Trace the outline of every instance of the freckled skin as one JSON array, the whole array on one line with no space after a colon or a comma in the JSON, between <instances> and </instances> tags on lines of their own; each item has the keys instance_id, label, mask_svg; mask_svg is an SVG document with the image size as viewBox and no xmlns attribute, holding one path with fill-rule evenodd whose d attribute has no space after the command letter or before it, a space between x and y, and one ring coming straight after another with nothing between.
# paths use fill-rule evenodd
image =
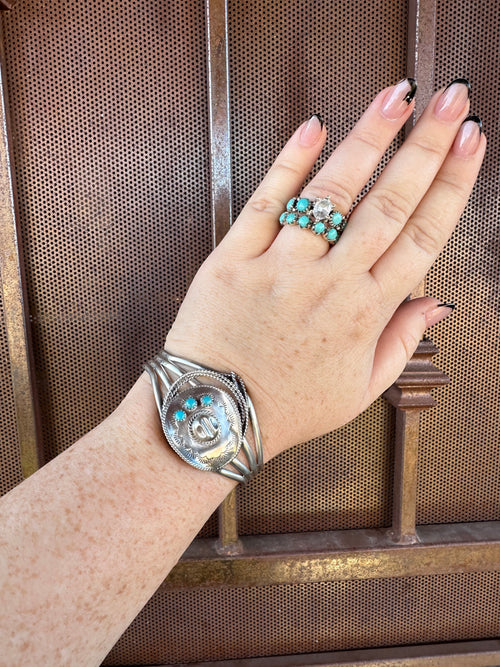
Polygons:
<instances>
[{"instance_id":1,"label":"freckled skin","mask_svg":"<svg viewBox=\"0 0 500 667\"><path fill-rule=\"evenodd\" d=\"M57 459L57 465L50 463L0 500L0 515L4 517L0 541L0 580L4 595L12 582L10 607L0 606L0 642L3 654L16 656L5 663L0 652L0 665L98 665L124 630L151 596L199 530L199 517L212 513L235 484L219 476L199 472L182 463L165 445L159 426L148 380L141 378L116 413ZM128 425L130 405L141 414L131 429ZM137 426L148 436L144 439L134 433ZM2 545L9 545L9 555L2 552ZM15 621L15 636L11 636L13 617ZM56 489L56 493L46 494L46 488ZM29 533L28 548L24 540Z\"/></svg>"}]
</instances>

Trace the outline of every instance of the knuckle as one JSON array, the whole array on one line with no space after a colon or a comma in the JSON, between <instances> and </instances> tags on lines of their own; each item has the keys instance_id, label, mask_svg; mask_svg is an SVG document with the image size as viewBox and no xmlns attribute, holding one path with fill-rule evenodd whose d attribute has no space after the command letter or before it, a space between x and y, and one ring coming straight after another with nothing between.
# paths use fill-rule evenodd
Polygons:
<instances>
[{"instance_id":1,"label":"knuckle","mask_svg":"<svg viewBox=\"0 0 500 667\"><path fill-rule=\"evenodd\" d=\"M323 177L317 176L307 187L304 192L305 196L322 197L329 196L331 200L343 214L347 213L351 207L355 195L351 193L350 186L339 181L334 181Z\"/></svg>"},{"instance_id":2,"label":"knuckle","mask_svg":"<svg viewBox=\"0 0 500 667\"><path fill-rule=\"evenodd\" d=\"M470 190L467 183L466 185L461 177L461 174L454 174L446 176L442 174L438 173L434 181L445 188L450 195L460 201L464 201L469 196Z\"/></svg>"},{"instance_id":3,"label":"knuckle","mask_svg":"<svg viewBox=\"0 0 500 667\"><path fill-rule=\"evenodd\" d=\"M362 149L373 151L377 154L381 154L384 150L384 146L381 141L381 135L374 132L366 128L360 128L358 127L353 130L350 137L356 142L360 144Z\"/></svg>"},{"instance_id":4,"label":"knuckle","mask_svg":"<svg viewBox=\"0 0 500 667\"><path fill-rule=\"evenodd\" d=\"M405 196L393 190L379 190L372 192L369 196L372 201L372 205L385 219L395 223L398 228L402 228L406 223L411 212L411 204Z\"/></svg>"},{"instance_id":5,"label":"knuckle","mask_svg":"<svg viewBox=\"0 0 500 667\"><path fill-rule=\"evenodd\" d=\"M411 223L403 231L410 239L415 246L429 256L433 258L439 253L441 246L440 239L436 237L434 226L431 225L428 218L420 218L417 216L413 216Z\"/></svg>"},{"instance_id":6,"label":"knuckle","mask_svg":"<svg viewBox=\"0 0 500 667\"><path fill-rule=\"evenodd\" d=\"M430 158L435 163L441 163L447 151L447 150L435 136L431 138L429 137L420 136L412 141L410 138L410 142L417 149L424 152L428 158Z\"/></svg>"},{"instance_id":7,"label":"knuckle","mask_svg":"<svg viewBox=\"0 0 500 667\"><path fill-rule=\"evenodd\" d=\"M304 173L303 169L295 162L285 159L281 159L274 165L274 170L278 177L279 178L289 179L292 178L295 180L299 179L301 182L304 178Z\"/></svg>"},{"instance_id":8,"label":"knuckle","mask_svg":"<svg viewBox=\"0 0 500 667\"><path fill-rule=\"evenodd\" d=\"M279 215L284 209L284 204L281 198L278 197L269 192L264 191L260 191L250 198L247 204L249 211L260 215L263 214L269 214L275 216Z\"/></svg>"}]
</instances>

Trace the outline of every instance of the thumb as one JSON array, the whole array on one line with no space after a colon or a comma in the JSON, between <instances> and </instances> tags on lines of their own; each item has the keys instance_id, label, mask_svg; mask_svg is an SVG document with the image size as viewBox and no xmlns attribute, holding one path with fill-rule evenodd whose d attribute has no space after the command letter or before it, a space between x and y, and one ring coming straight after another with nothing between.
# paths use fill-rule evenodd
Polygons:
<instances>
[{"instance_id":1,"label":"thumb","mask_svg":"<svg viewBox=\"0 0 500 667\"><path fill-rule=\"evenodd\" d=\"M405 302L398 308L380 336L375 352L372 373L369 388L369 393L373 400L386 390L399 376L416 349L426 329L442 320L453 312L454 304L446 304L436 299L428 297L424 297Z\"/></svg>"}]
</instances>

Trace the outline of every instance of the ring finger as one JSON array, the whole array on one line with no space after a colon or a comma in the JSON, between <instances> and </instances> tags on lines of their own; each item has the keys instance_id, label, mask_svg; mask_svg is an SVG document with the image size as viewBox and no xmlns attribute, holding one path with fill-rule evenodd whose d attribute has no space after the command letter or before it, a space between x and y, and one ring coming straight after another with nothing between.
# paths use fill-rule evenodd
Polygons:
<instances>
[{"instance_id":1,"label":"ring finger","mask_svg":"<svg viewBox=\"0 0 500 667\"><path fill-rule=\"evenodd\" d=\"M411 114L413 107L412 101L416 91L416 83L411 79L405 79L396 85L381 91L350 133L338 146L322 168L301 193L302 198L329 197L339 211L344 215L348 212L354 200L367 182L393 139ZM285 243L287 254L297 253L312 258L320 257L326 254L331 247L324 237L311 233L305 234L293 224L286 224L274 242L281 251L281 245Z\"/></svg>"}]
</instances>

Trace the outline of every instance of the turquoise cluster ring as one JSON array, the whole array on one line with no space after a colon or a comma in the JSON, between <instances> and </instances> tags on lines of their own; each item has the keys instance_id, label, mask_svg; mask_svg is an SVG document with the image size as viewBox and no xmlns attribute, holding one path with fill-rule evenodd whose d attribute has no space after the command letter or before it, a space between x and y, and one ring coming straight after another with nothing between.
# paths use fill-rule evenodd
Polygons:
<instances>
[{"instance_id":1,"label":"turquoise cluster ring","mask_svg":"<svg viewBox=\"0 0 500 667\"><path fill-rule=\"evenodd\" d=\"M282 226L291 225L295 225L302 229L306 229L311 231L316 235L321 236L332 246L337 243L347 223L346 217L340 212L335 204L328 197L318 198L320 197L309 198L297 196L289 200L286 206L286 210L279 216L279 221Z\"/></svg>"}]
</instances>

